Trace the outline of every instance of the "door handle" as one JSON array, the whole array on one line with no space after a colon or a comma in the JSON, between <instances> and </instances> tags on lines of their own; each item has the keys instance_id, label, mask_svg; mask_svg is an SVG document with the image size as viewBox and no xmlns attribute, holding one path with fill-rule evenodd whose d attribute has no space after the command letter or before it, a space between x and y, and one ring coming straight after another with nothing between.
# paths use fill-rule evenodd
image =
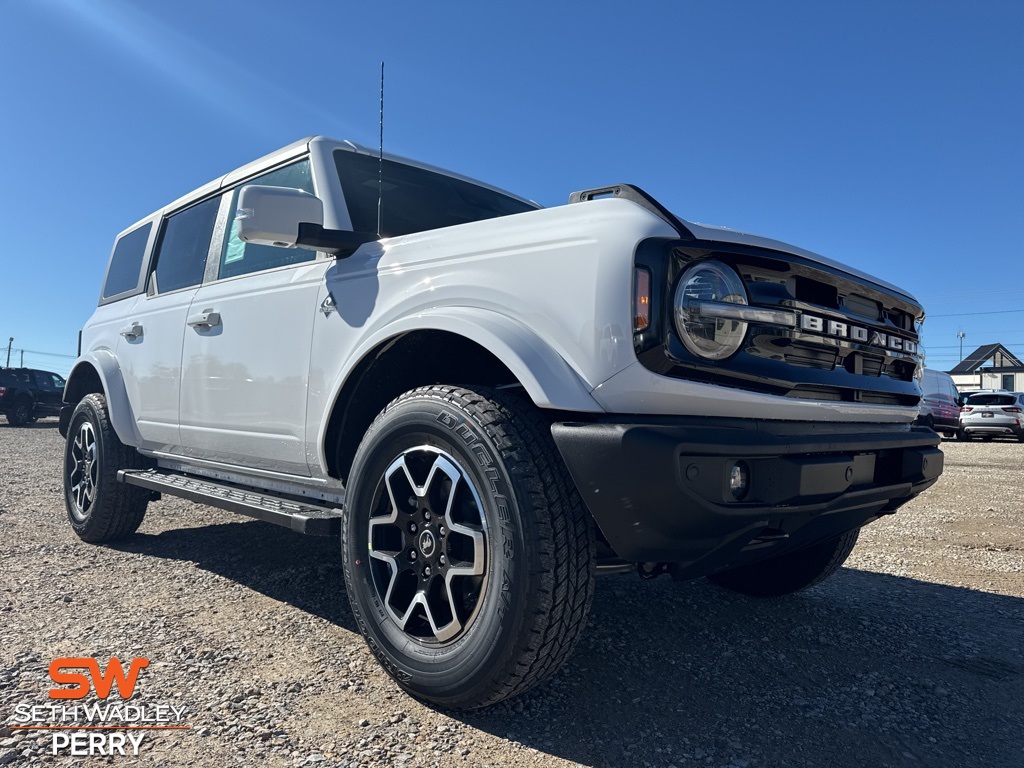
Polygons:
<instances>
[{"instance_id":1,"label":"door handle","mask_svg":"<svg viewBox=\"0 0 1024 768\"><path fill-rule=\"evenodd\" d=\"M133 323L124 327L119 334L129 340L133 340L143 335L144 330L142 325L134 321Z\"/></svg>"},{"instance_id":2,"label":"door handle","mask_svg":"<svg viewBox=\"0 0 1024 768\"><path fill-rule=\"evenodd\" d=\"M219 313L210 310L206 310L200 313L191 315L187 318L187 324L193 328L202 329L208 329L221 324L221 319Z\"/></svg>"}]
</instances>

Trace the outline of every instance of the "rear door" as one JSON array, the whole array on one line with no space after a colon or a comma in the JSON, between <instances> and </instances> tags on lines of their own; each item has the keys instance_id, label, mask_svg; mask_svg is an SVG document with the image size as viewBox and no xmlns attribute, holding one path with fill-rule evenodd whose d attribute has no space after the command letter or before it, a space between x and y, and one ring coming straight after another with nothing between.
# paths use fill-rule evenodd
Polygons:
<instances>
[{"instance_id":1,"label":"rear door","mask_svg":"<svg viewBox=\"0 0 1024 768\"><path fill-rule=\"evenodd\" d=\"M181 452L181 442L178 421L182 344L192 299L202 281L220 201L218 196L174 212L163 220L144 293L134 299L134 305L126 312L117 351L127 391L145 448L164 452Z\"/></svg>"},{"instance_id":2,"label":"rear door","mask_svg":"<svg viewBox=\"0 0 1024 768\"><path fill-rule=\"evenodd\" d=\"M36 416L55 415L59 413L63 391L63 380L54 374L44 371L35 370L33 374L36 387ZM60 380L60 386L57 385Z\"/></svg>"}]
</instances>

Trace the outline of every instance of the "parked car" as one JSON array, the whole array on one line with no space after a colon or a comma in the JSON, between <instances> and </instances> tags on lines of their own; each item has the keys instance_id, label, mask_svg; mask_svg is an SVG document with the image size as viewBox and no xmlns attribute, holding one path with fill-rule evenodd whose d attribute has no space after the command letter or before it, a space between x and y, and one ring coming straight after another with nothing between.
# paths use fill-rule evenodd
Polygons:
<instances>
[{"instance_id":1,"label":"parked car","mask_svg":"<svg viewBox=\"0 0 1024 768\"><path fill-rule=\"evenodd\" d=\"M922 382L922 394L921 411L916 423L932 429L949 437L955 436L959 427L960 403L957 402L959 395L950 375L944 372L932 369L925 369Z\"/></svg>"},{"instance_id":2,"label":"parked car","mask_svg":"<svg viewBox=\"0 0 1024 768\"><path fill-rule=\"evenodd\" d=\"M4 413L10 426L20 426L44 416L56 416L60 413L65 380L57 374L51 372L26 368L2 368L0 372L0 413Z\"/></svg>"},{"instance_id":3,"label":"parked car","mask_svg":"<svg viewBox=\"0 0 1024 768\"><path fill-rule=\"evenodd\" d=\"M997 436L1013 436L1024 443L1024 394L1012 392L987 392L972 394L961 409L958 439L969 440L978 437L989 441Z\"/></svg>"}]
</instances>

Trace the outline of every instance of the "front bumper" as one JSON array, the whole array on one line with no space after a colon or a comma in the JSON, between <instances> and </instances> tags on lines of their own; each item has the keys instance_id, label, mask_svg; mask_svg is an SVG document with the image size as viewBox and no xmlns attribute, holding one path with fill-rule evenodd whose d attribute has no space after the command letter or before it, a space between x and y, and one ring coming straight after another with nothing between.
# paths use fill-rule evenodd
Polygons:
<instances>
[{"instance_id":1,"label":"front bumper","mask_svg":"<svg viewBox=\"0 0 1024 768\"><path fill-rule=\"evenodd\" d=\"M901 425L828 424L803 422L691 417L622 419L555 423L551 432L573 479L608 543L618 556L629 561L664 561L678 563L676 574L697 576L763 559L843 533L898 508L936 481L943 468L943 453L937 448L940 438L932 430ZM750 478L746 494L736 501L729 487L729 472L739 460L745 464Z\"/></svg>"}]
</instances>

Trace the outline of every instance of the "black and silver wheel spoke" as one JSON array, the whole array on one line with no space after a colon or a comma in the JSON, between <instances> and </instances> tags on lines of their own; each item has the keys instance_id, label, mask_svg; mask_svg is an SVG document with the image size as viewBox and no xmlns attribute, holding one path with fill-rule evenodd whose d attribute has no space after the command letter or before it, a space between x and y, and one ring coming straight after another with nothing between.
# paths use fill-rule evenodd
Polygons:
<instances>
[{"instance_id":1,"label":"black and silver wheel spoke","mask_svg":"<svg viewBox=\"0 0 1024 768\"><path fill-rule=\"evenodd\" d=\"M389 465L379 483L368 526L368 555L378 563L372 568L375 587L392 620L405 633L421 641L443 643L456 639L472 620L486 584L486 525L475 486L453 457L433 447L422 446L404 452Z\"/></svg>"},{"instance_id":2,"label":"black and silver wheel spoke","mask_svg":"<svg viewBox=\"0 0 1024 768\"><path fill-rule=\"evenodd\" d=\"M73 511L76 517L83 519L87 516L93 502L98 479L99 463L97 459L97 447L95 433L90 423L86 420L80 426L71 446L68 462L67 471L75 508Z\"/></svg>"}]
</instances>

